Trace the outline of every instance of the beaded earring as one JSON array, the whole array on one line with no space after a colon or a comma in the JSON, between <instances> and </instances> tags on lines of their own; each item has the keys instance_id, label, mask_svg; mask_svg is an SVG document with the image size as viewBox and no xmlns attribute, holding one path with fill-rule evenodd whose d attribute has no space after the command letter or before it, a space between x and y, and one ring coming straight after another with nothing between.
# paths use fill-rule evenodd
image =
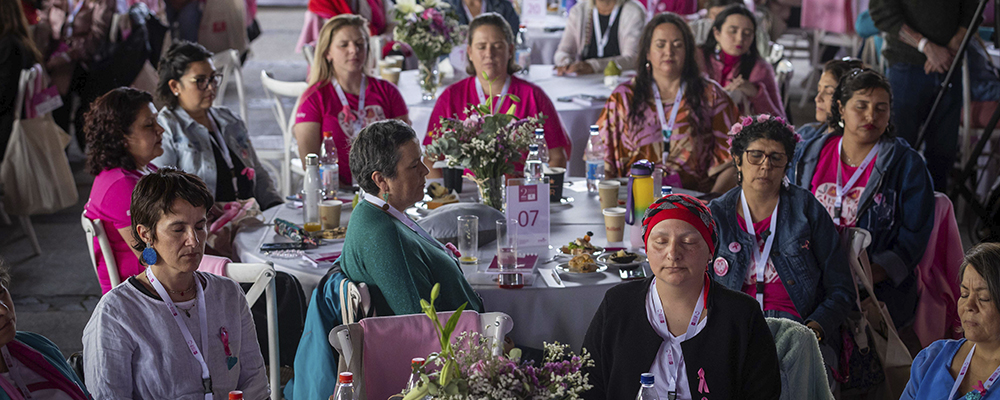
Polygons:
<instances>
[{"instance_id":1,"label":"beaded earring","mask_svg":"<svg viewBox=\"0 0 1000 400\"><path fill-rule=\"evenodd\" d=\"M151 244L147 243L141 254L143 261L148 265L154 265L158 260L158 256L155 250Z\"/></svg>"}]
</instances>

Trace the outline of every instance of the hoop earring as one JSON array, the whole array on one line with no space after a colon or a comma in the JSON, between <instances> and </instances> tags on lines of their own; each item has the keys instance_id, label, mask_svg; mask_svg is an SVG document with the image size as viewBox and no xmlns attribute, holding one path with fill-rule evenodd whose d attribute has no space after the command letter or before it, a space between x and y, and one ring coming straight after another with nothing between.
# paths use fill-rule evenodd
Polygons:
<instances>
[{"instance_id":1,"label":"hoop earring","mask_svg":"<svg viewBox=\"0 0 1000 400\"><path fill-rule=\"evenodd\" d=\"M158 260L158 256L155 250L152 246L152 244L147 243L141 254L142 260L148 265L152 265L156 264Z\"/></svg>"}]
</instances>

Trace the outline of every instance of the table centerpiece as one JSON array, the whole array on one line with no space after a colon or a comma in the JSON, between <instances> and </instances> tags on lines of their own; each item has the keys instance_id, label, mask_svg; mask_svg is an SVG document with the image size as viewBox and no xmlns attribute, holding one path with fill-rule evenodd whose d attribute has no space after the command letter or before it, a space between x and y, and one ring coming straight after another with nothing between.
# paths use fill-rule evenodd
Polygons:
<instances>
[{"instance_id":1,"label":"table centerpiece","mask_svg":"<svg viewBox=\"0 0 1000 400\"><path fill-rule=\"evenodd\" d=\"M534 140L534 130L543 126L546 116L540 115L519 119L514 114L520 100L516 95L510 94L504 95L513 103L506 113L492 112L494 99L500 97L490 92L485 104L471 105L465 110L466 120L456 118L442 118L439 128L429 133L433 138L432 143L426 147L426 153L432 157L444 157L449 167L467 169L473 173L465 176L477 183L483 203L503 212L503 196L505 189L505 175L514 173L516 165L522 161L522 154ZM484 72L483 78L490 81ZM496 101L506 102L502 98Z\"/></svg>"},{"instance_id":2,"label":"table centerpiece","mask_svg":"<svg viewBox=\"0 0 1000 400\"><path fill-rule=\"evenodd\" d=\"M422 311L433 321L442 348L441 352L429 354L426 363L419 367L420 384L405 394L404 400L415 400L428 398L446 400L487 399L579 399L583 392L590 389L587 376L581 368L593 366L593 362L585 348L580 356L567 351L568 345L544 343L545 357L541 365L520 361L520 349L512 349L508 355L496 355L499 351L494 340L476 333L463 332L453 342L451 336L466 305L459 306L443 326L433 304L440 293L440 284L435 284L431 292L431 300L420 299Z\"/></svg>"},{"instance_id":3,"label":"table centerpiece","mask_svg":"<svg viewBox=\"0 0 1000 400\"><path fill-rule=\"evenodd\" d=\"M397 0L393 14L393 18L396 23L393 33L395 40L406 44L412 49L418 60L418 70L423 101L434 101L440 80L437 67L440 57L450 53L454 47L466 41L467 26L458 24L458 17L447 2L439 0Z\"/></svg>"}]
</instances>

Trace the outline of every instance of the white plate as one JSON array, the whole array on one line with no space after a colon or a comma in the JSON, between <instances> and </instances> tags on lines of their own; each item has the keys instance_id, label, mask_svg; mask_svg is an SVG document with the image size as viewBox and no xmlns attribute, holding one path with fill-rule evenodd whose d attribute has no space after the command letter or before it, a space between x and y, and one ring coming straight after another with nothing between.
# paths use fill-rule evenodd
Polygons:
<instances>
[{"instance_id":1,"label":"white plate","mask_svg":"<svg viewBox=\"0 0 1000 400\"><path fill-rule=\"evenodd\" d=\"M568 263L561 263L555 268L561 273L568 274L574 276L584 276L596 274L607 270L607 265L601 263L597 263L598 267L596 271L592 272L583 273L574 271L570 269Z\"/></svg>"},{"instance_id":2,"label":"white plate","mask_svg":"<svg viewBox=\"0 0 1000 400\"><path fill-rule=\"evenodd\" d=\"M598 256L604 252L604 248L599 246L595 246L595 249L591 252L590 253L593 257L597 257ZM562 251L562 245L558 250L560 254L566 256L571 257L575 256L573 254L569 254Z\"/></svg>"},{"instance_id":3,"label":"white plate","mask_svg":"<svg viewBox=\"0 0 1000 400\"><path fill-rule=\"evenodd\" d=\"M615 253L610 253L603 254L597 257L597 261L613 266L632 266L640 264L646 261L647 257L640 253L636 253L637 255L636 259L631 262L627 263L620 263L614 262L611 258Z\"/></svg>"}]
</instances>

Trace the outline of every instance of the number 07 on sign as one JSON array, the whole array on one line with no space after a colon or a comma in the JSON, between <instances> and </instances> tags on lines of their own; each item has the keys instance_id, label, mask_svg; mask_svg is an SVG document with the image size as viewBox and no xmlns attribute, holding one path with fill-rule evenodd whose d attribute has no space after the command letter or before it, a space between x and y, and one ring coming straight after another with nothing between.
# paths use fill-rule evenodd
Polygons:
<instances>
[{"instance_id":1,"label":"number 07 on sign","mask_svg":"<svg viewBox=\"0 0 1000 400\"><path fill-rule=\"evenodd\" d=\"M549 245L550 224L549 201L549 184L519 185L507 185L507 199L506 216L508 220L516 221L518 225L518 246L545 246Z\"/></svg>"}]
</instances>

